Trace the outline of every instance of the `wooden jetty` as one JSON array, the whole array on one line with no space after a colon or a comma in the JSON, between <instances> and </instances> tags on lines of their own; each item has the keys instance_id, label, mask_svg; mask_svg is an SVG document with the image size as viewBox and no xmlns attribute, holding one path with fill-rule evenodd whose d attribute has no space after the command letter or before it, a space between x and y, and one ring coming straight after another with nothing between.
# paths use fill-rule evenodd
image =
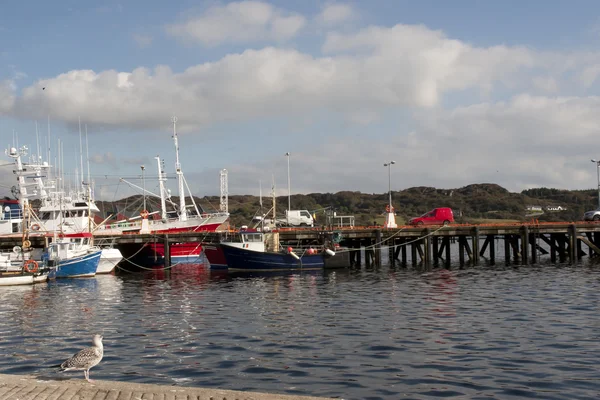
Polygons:
<instances>
[{"instance_id":1,"label":"wooden jetty","mask_svg":"<svg viewBox=\"0 0 600 400\"><path fill-rule=\"evenodd\" d=\"M0 374L0 399L5 400L100 400L132 400L136 399L175 400L181 399L192 400L322 400L326 398L306 396L274 394L226 390L211 388L185 387L168 385L143 384L128 382L94 380L93 384L81 379L58 378L47 374L42 376L22 375L10 375Z\"/></svg>"},{"instance_id":2,"label":"wooden jetty","mask_svg":"<svg viewBox=\"0 0 600 400\"><path fill-rule=\"evenodd\" d=\"M541 256L548 256L551 262L575 262L585 256L595 257L600 256L600 222L543 222L532 221L527 223L433 226L407 226L391 229L379 227L357 227L345 229L304 228L294 229L289 228L279 229L281 242L286 245L295 246L322 245L327 243L339 245L349 252L349 263L354 266L365 265L380 265L383 251L387 250L390 263L436 266L441 264L450 265L450 260L458 258L460 264L478 264L483 256L493 265L500 259L509 264L533 264L539 262ZM159 242L165 245L165 257L170 260L170 247L172 243L192 242L215 243L224 238L232 238L240 233L233 231L220 232L188 232L165 234L125 234L113 236L99 235L94 236L112 239L116 246L122 249L134 247L138 248L149 242ZM19 235L0 236L0 250L22 245L23 238ZM34 247L43 247L46 243L45 237L31 235L28 239ZM504 257L497 257L497 241L502 241Z\"/></svg>"}]
</instances>

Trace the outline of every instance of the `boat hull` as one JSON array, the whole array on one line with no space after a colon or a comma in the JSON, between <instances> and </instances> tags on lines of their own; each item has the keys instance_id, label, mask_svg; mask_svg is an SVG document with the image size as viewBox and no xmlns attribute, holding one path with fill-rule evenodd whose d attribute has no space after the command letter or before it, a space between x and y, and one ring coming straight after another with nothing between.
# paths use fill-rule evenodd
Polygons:
<instances>
[{"instance_id":1,"label":"boat hull","mask_svg":"<svg viewBox=\"0 0 600 400\"><path fill-rule=\"evenodd\" d=\"M197 242L192 242L188 243L176 243L170 245L171 261L171 265L182 263L193 263L195 264L203 262L202 253L202 246ZM139 254L133 258L134 263L140 264L146 266L152 266L164 264L165 260L164 243L151 243L146 244Z\"/></svg>"},{"instance_id":2,"label":"boat hull","mask_svg":"<svg viewBox=\"0 0 600 400\"><path fill-rule=\"evenodd\" d=\"M221 242L220 246L226 259L229 271L274 271L301 270L322 269L324 266L324 256L322 253L302 256L297 259L293 255L285 253L262 252L250 250L229 245Z\"/></svg>"},{"instance_id":3,"label":"boat hull","mask_svg":"<svg viewBox=\"0 0 600 400\"><path fill-rule=\"evenodd\" d=\"M0 276L0 286L8 286L27 285L31 285L35 283L42 283L48 280L48 274L44 273L36 276L32 275L26 275L4 276Z\"/></svg>"},{"instance_id":4,"label":"boat hull","mask_svg":"<svg viewBox=\"0 0 600 400\"><path fill-rule=\"evenodd\" d=\"M59 261L55 267L50 273L48 277L49 279L68 278L91 277L95 275L98 267L102 251L99 250L92 253Z\"/></svg>"},{"instance_id":5,"label":"boat hull","mask_svg":"<svg viewBox=\"0 0 600 400\"><path fill-rule=\"evenodd\" d=\"M219 244L203 244L203 250L205 255L209 263L209 269L214 270L227 270L228 268L227 262L224 253Z\"/></svg>"},{"instance_id":6,"label":"boat hull","mask_svg":"<svg viewBox=\"0 0 600 400\"><path fill-rule=\"evenodd\" d=\"M121 252L115 248L102 249L101 256L98 267L95 274L104 274L111 273L119 262L123 259Z\"/></svg>"}]
</instances>

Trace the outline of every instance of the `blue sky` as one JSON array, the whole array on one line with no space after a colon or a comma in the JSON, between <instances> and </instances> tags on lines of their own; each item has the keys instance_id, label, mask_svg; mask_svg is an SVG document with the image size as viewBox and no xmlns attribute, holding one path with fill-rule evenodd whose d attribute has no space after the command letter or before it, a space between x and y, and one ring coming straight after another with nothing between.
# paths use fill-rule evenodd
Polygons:
<instances>
[{"instance_id":1,"label":"blue sky","mask_svg":"<svg viewBox=\"0 0 600 400\"><path fill-rule=\"evenodd\" d=\"M88 128L92 174L102 197L113 198L118 176L139 176L141 163L147 165L147 174L154 174L154 155L165 158L168 173L175 171L170 116L178 115L183 169L195 195L219 194L218 170L228 168L231 194L257 194L259 180L265 189L274 175L279 194L287 193L286 151L290 152L291 193L330 192L349 190L378 193L387 191L387 171L382 164L393 158L392 189L399 190L412 186L459 187L472 183L495 182L513 191L540 186L578 189L596 187L596 169L590 161L599 142L598 81L600 74L600 8L595 1L498 2L476 1L274 1L270 2L180 1L110 1L96 2L58 1L50 2L14 2L3 5L0 17L0 137L6 147L18 136L19 143L35 147L35 121L45 135L49 116L52 142L59 136L65 143L66 169L75 170L79 156L78 118ZM0 169L0 194L7 192L12 180L10 168Z\"/></svg>"}]
</instances>

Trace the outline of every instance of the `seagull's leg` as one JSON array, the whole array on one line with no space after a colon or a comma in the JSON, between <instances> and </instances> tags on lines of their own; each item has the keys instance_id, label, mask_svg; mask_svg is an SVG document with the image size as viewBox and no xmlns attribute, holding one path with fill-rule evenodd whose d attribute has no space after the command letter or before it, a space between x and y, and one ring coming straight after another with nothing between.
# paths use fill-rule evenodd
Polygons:
<instances>
[{"instance_id":1,"label":"seagull's leg","mask_svg":"<svg viewBox=\"0 0 600 400\"><path fill-rule=\"evenodd\" d=\"M84 375L85 379L89 381L88 370L84 370Z\"/></svg>"},{"instance_id":2,"label":"seagull's leg","mask_svg":"<svg viewBox=\"0 0 600 400\"><path fill-rule=\"evenodd\" d=\"M86 380L91 383L92 383L95 381L89 378L89 369L88 369L84 372L86 372Z\"/></svg>"}]
</instances>

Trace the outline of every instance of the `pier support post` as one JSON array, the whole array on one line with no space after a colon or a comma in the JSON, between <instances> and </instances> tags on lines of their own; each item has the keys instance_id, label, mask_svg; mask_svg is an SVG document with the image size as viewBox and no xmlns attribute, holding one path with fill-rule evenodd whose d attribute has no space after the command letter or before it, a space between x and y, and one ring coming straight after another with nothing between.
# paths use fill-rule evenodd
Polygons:
<instances>
[{"instance_id":1,"label":"pier support post","mask_svg":"<svg viewBox=\"0 0 600 400\"><path fill-rule=\"evenodd\" d=\"M375 238L376 242L374 248L374 263L376 267L380 267L381 265L381 250L382 238L382 234L380 229L375 230Z\"/></svg>"},{"instance_id":2,"label":"pier support post","mask_svg":"<svg viewBox=\"0 0 600 400\"><path fill-rule=\"evenodd\" d=\"M459 245L459 263L461 267L464 266L465 259L464 255L465 251L464 237L460 236L458 237Z\"/></svg>"},{"instance_id":3,"label":"pier support post","mask_svg":"<svg viewBox=\"0 0 600 400\"><path fill-rule=\"evenodd\" d=\"M445 255L446 255L445 264L446 268L450 268L451 262L450 242L450 237L448 236L446 237L444 237Z\"/></svg>"},{"instance_id":4,"label":"pier support post","mask_svg":"<svg viewBox=\"0 0 600 400\"><path fill-rule=\"evenodd\" d=\"M510 235L505 234L504 239L505 262L506 265L509 265L511 262L511 240Z\"/></svg>"},{"instance_id":5,"label":"pier support post","mask_svg":"<svg viewBox=\"0 0 600 400\"><path fill-rule=\"evenodd\" d=\"M575 263L578 257L577 247L578 241L579 243L577 236L577 228L575 224L571 224L569 227L569 254L570 262L571 264Z\"/></svg>"},{"instance_id":6,"label":"pier support post","mask_svg":"<svg viewBox=\"0 0 600 400\"><path fill-rule=\"evenodd\" d=\"M537 235L534 233L529 233L529 239L531 260L531 264L536 264L538 260L537 253L538 253L537 248Z\"/></svg>"},{"instance_id":7,"label":"pier support post","mask_svg":"<svg viewBox=\"0 0 600 400\"><path fill-rule=\"evenodd\" d=\"M433 264L434 266L438 266L439 262L439 238L438 236L434 236L432 237L433 251Z\"/></svg>"},{"instance_id":8,"label":"pier support post","mask_svg":"<svg viewBox=\"0 0 600 400\"><path fill-rule=\"evenodd\" d=\"M495 257L495 239L494 235L488 235L489 243L489 253L490 265L495 265L496 262Z\"/></svg>"},{"instance_id":9,"label":"pier support post","mask_svg":"<svg viewBox=\"0 0 600 400\"><path fill-rule=\"evenodd\" d=\"M521 263L526 266L529 262L528 252L529 250L529 231L528 227L525 225L521 227Z\"/></svg>"},{"instance_id":10,"label":"pier support post","mask_svg":"<svg viewBox=\"0 0 600 400\"><path fill-rule=\"evenodd\" d=\"M164 240L164 267L170 267L171 265L171 255L170 248L169 235L165 233Z\"/></svg>"},{"instance_id":11,"label":"pier support post","mask_svg":"<svg viewBox=\"0 0 600 400\"><path fill-rule=\"evenodd\" d=\"M557 257L557 252L556 239L554 234L549 234L550 238L549 242L550 246L550 251L551 261L552 263L556 263Z\"/></svg>"},{"instance_id":12,"label":"pier support post","mask_svg":"<svg viewBox=\"0 0 600 400\"><path fill-rule=\"evenodd\" d=\"M478 227L474 227L473 231L472 242L472 260L474 265L478 265L479 263L479 229Z\"/></svg>"},{"instance_id":13,"label":"pier support post","mask_svg":"<svg viewBox=\"0 0 600 400\"><path fill-rule=\"evenodd\" d=\"M423 239L424 251L424 257L423 262L424 260L424 266L428 267L431 265L432 253L431 244L430 229L426 229L426 235Z\"/></svg>"},{"instance_id":14,"label":"pier support post","mask_svg":"<svg viewBox=\"0 0 600 400\"><path fill-rule=\"evenodd\" d=\"M417 242L413 242L409 245L411 245L411 260L413 267L417 265L417 248L418 244Z\"/></svg>"}]
</instances>

